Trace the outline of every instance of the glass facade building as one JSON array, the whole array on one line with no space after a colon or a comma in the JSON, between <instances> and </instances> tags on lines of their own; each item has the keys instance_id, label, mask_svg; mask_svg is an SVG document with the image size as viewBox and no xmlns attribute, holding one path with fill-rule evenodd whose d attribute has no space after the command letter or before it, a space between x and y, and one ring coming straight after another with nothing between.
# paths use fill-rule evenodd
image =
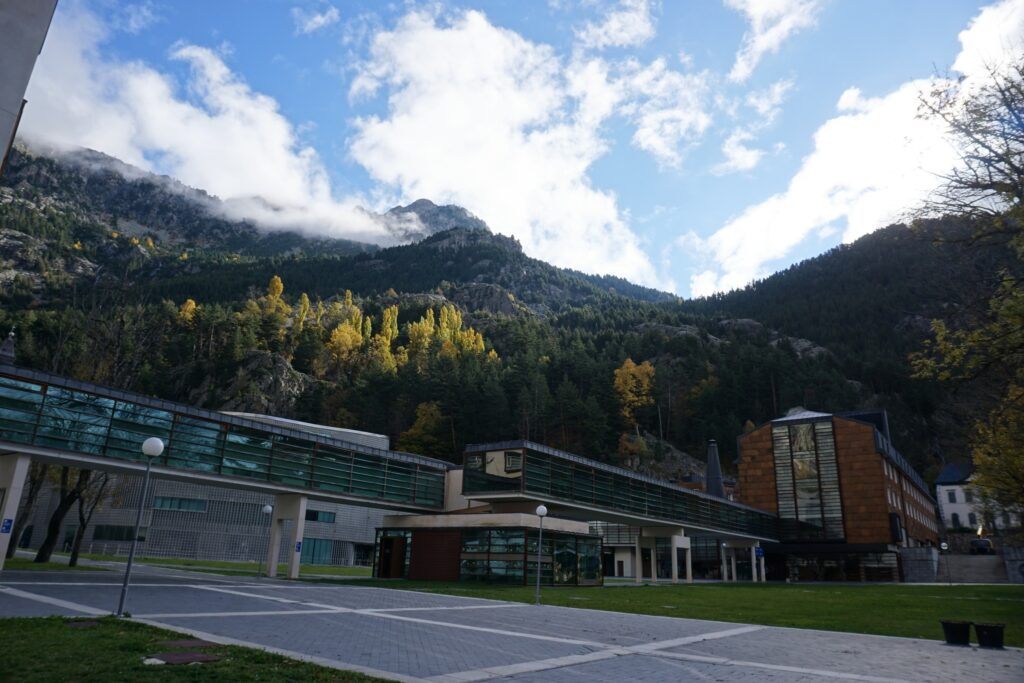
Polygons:
<instances>
[{"instance_id":1,"label":"glass facade building","mask_svg":"<svg viewBox=\"0 0 1024 683\"><path fill-rule=\"evenodd\" d=\"M527 441L511 441L467 446L464 462L463 493L468 498L487 500L511 499L561 501L609 512L618 512L662 522L711 531L729 532L764 539L777 539L776 517L769 513L653 478Z\"/></svg>"},{"instance_id":2,"label":"glass facade building","mask_svg":"<svg viewBox=\"0 0 1024 683\"><path fill-rule=\"evenodd\" d=\"M445 473L450 465L427 457L375 448L212 411L202 410L29 370L5 367L0 373L0 441L124 461L142 461L141 444L148 437L158 437L166 443L164 453L152 463L157 466L307 489L311 495L317 491L400 509L439 510L443 508Z\"/></svg>"},{"instance_id":3,"label":"glass facade building","mask_svg":"<svg viewBox=\"0 0 1024 683\"><path fill-rule=\"evenodd\" d=\"M457 537L459 541L450 548L457 555L457 571L447 578L453 580L524 585L533 585L536 581L538 550L538 530L521 527L466 528L444 531ZM602 584L602 542L598 536L544 530L540 552L541 583L545 585L569 585L588 586ZM424 529L378 529L375 547L374 576L380 577L417 579L414 568L414 554L418 552L437 552L437 546L425 547L434 539L421 535ZM391 545L400 556L391 563L387 545ZM384 563L401 568L400 572L383 572ZM439 562L445 562L450 558L440 558Z\"/></svg>"}]
</instances>

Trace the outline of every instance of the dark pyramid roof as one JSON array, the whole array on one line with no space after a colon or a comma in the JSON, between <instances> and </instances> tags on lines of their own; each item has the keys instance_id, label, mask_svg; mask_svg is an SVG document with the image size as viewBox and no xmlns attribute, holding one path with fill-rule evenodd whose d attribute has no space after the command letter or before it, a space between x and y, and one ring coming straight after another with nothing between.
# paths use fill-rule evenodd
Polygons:
<instances>
[{"instance_id":1,"label":"dark pyramid roof","mask_svg":"<svg viewBox=\"0 0 1024 683\"><path fill-rule=\"evenodd\" d=\"M716 441L712 439L708 442L707 455L707 464L705 480L706 484L706 493L720 498L725 498L724 486L719 457L718 449Z\"/></svg>"}]
</instances>

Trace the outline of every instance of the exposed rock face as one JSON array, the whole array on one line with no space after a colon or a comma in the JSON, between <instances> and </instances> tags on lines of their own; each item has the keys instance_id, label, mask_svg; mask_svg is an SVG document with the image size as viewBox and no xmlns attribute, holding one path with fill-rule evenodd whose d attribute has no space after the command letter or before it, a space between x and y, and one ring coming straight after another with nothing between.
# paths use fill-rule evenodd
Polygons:
<instances>
[{"instance_id":1,"label":"exposed rock face","mask_svg":"<svg viewBox=\"0 0 1024 683\"><path fill-rule=\"evenodd\" d=\"M721 344L722 340L712 335L703 333L700 328L693 325L686 324L677 326L657 323L642 323L636 327L638 332L642 333L650 331L655 331L660 332L670 338L680 336L686 336L695 338L712 346L717 346Z\"/></svg>"},{"instance_id":2,"label":"exposed rock face","mask_svg":"<svg viewBox=\"0 0 1024 683\"><path fill-rule=\"evenodd\" d=\"M456 228L490 231L486 223L465 209L455 205L447 205L439 206L426 199L420 199L406 206L393 207L384 216L398 220L388 221L389 229L401 240L417 240L437 233Z\"/></svg>"},{"instance_id":3,"label":"exposed rock face","mask_svg":"<svg viewBox=\"0 0 1024 683\"><path fill-rule=\"evenodd\" d=\"M283 417L294 416L296 403L301 396L315 384L316 380L309 376L294 370L288 362L279 355L264 351L253 351L240 365L233 380L224 388L216 387L214 381L209 377L191 392L189 399L193 404L202 405L216 404L220 410L268 414Z\"/></svg>"},{"instance_id":4,"label":"exposed rock face","mask_svg":"<svg viewBox=\"0 0 1024 683\"><path fill-rule=\"evenodd\" d=\"M726 330L747 337L755 337L767 333L772 346L788 345L802 359L810 358L815 359L831 355L829 350L807 339L782 335L778 331L767 328L761 323L755 320L746 318L720 320L719 324Z\"/></svg>"},{"instance_id":5,"label":"exposed rock face","mask_svg":"<svg viewBox=\"0 0 1024 683\"><path fill-rule=\"evenodd\" d=\"M784 336L779 336L769 343L773 346L777 347L781 344L786 343L793 349L797 356L803 359L808 358L816 359L831 355L829 350L816 344L809 340L801 338Z\"/></svg>"},{"instance_id":6,"label":"exposed rock face","mask_svg":"<svg viewBox=\"0 0 1024 683\"><path fill-rule=\"evenodd\" d=\"M755 336L764 332L765 328L763 324L753 319L747 318L739 318L737 319L727 319L720 321L720 325L726 330L739 334L749 336Z\"/></svg>"},{"instance_id":7,"label":"exposed rock face","mask_svg":"<svg viewBox=\"0 0 1024 683\"><path fill-rule=\"evenodd\" d=\"M471 312L485 312L497 314L512 315L526 314L530 313L529 309L517 301L513 295L502 287L492 284L470 283L456 288L449 295L452 301L465 310Z\"/></svg>"}]
</instances>

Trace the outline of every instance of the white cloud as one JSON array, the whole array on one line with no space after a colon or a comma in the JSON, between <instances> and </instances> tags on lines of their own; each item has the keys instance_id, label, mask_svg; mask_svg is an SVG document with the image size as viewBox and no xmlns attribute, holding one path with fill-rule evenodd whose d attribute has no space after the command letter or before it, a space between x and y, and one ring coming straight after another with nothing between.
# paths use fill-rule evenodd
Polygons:
<instances>
[{"instance_id":1,"label":"white cloud","mask_svg":"<svg viewBox=\"0 0 1024 683\"><path fill-rule=\"evenodd\" d=\"M350 87L350 97L358 98L387 89L387 114L357 119L350 149L353 158L384 186L396 189L406 201L422 197L459 204L488 221L495 230L516 236L529 254L560 265L587 271L612 273L639 282L671 288L672 283L660 280L638 237L627 227L613 194L593 187L587 169L607 150L599 128L636 89L643 90L631 114L649 128L658 129L642 106L659 91L668 71L663 67L630 68L629 78L617 78L603 60L575 61L565 66L549 46L529 42L514 32L495 27L479 12L467 11L444 22L429 14L414 11L400 20L394 30L376 34L369 57Z\"/></svg>"},{"instance_id":2,"label":"white cloud","mask_svg":"<svg viewBox=\"0 0 1024 683\"><path fill-rule=\"evenodd\" d=\"M793 85L793 81L789 79L782 79L762 90L749 92L746 98L746 104L761 116L761 124L766 125L774 121L780 111L780 106Z\"/></svg>"},{"instance_id":3,"label":"white cloud","mask_svg":"<svg viewBox=\"0 0 1024 683\"><path fill-rule=\"evenodd\" d=\"M706 73L682 73L669 69L664 59L657 59L648 65L642 66L634 62L626 62L623 66L624 75L621 83L626 101L622 110L637 126L631 141L635 146L653 155L663 166L678 167L682 160L682 147L700 137L712 123L706 105L711 77Z\"/></svg>"},{"instance_id":4,"label":"white cloud","mask_svg":"<svg viewBox=\"0 0 1024 683\"><path fill-rule=\"evenodd\" d=\"M826 234L841 225L846 243L897 220L922 201L938 182L938 178L956 165L958 157L946 138L944 129L935 121L918 117L918 94L931 88L930 80L910 81L882 97L867 98L856 88L847 89L837 101L838 116L824 123L814 135L814 149L805 159L785 191L749 207L704 241L703 248L715 265L690 279L691 293L697 297L742 286L766 274L766 264L786 256L809 236ZM959 36L963 47L954 64L966 76L962 86L967 89L986 76L984 66L1024 52L1024 0L1010 0L984 9ZM693 240L680 236L679 246L686 249Z\"/></svg>"},{"instance_id":5,"label":"white cloud","mask_svg":"<svg viewBox=\"0 0 1024 683\"><path fill-rule=\"evenodd\" d=\"M340 13L338 9L332 5L328 5L327 8L320 12L307 10L297 7L291 8L291 13L295 28L296 35L308 35L321 30L338 22L340 18Z\"/></svg>"},{"instance_id":6,"label":"white cloud","mask_svg":"<svg viewBox=\"0 0 1024 683\"><path fill-rule=\"evenodd\" d=\"M759 163L764 153L763 150L749 147L744 144L754 138L753 134L741 128L733 131L723 144L722 151L726 159L714 167L711 172L718 175L751 170Z\"/></svg>"},{"instance_id":7,"label":"white cloud","mask_svg":"<svg viewBox=\"0 0 1024 683\"><path fill-rule=\"evenodd\" d=\"M597 49L612 47L627 47L641 45L653 37L655 33L655 26L651 11L650 0L621 0L619 9L608 13L601 23L589 22L575 34L582 47Z\"/></svg>"},{"instance_id":8,"label":"white cloud","mask_svg":"<svg viewBox=\"0 0 1024 683\"><path fill-rule=\"evenodd\" d=\"M736 82L743 82L749 78L760 61L767 53L775 53L787 39L802 29L814 26L821 6L820 0L724 0L727 6L744 14L750 26L743 36L743 41L731 71L728 76L729 80Z\"/></svg>"},{"instance_id":9,"label":"white cloud","mask_svg":"<svg viewBox=\"0 0 1024 683\"><path fill-rule=\"evenodd\" d=\"M238 217L249 217L269 226L298 228L362 240L384 240L382 228L351 199L332 198L328 176L314 149L300 145L296 129L281 113L275 100L255 91L230 70L220 55L209 49L185 44L173 48L171 58L188 66L187 97L171 78L139 62L117 62L100 56L100 48L107 36L107 29L94 14L72 5L70 10L58 9L26 95L29 102L19 131L26 139L63 148L90 147L145 169L171 175L189 185L209 191L225 200Z\"/></svg>"},{"instance_id":10,"label":"white cloud","mask_svg":"<svg viewBox=\"0 0 1024 683\"><path fill-rule=\"evenodd\" d=\"M161 18L155 8L153 3L148 0L142 3L122 5L112 16L112 28L130 34L136 34L159 22Z\"/></svg>"}]
</instances>

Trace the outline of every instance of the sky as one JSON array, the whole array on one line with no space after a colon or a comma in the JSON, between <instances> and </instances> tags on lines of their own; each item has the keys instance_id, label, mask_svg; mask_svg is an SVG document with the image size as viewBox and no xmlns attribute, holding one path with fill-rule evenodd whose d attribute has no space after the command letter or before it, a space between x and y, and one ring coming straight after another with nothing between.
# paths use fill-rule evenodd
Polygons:
<instances>
[{"instance_id":1,"label":"sky","mask_svg":"<svg viewBox=\"0 0 1024 683\"><path fill-rule=\"evenodd\" d=\"M1024 0L700 0L509 0L446 2L346 0L170 1L61 0L30 83L19 136L31 144L63 148L88 147L219 196L233 213L273 230L286 228L386 244L393 240L377 214L420 198L464 206L498 232L516 237L528 254L562 267L621 277L687 297L731 290L907 217L957 162L957 153L937 123L918 116L919 95L945 79L963 78L963 88L985 81L986 68L1024 57Z\"/></svg>"}]
</instances>

